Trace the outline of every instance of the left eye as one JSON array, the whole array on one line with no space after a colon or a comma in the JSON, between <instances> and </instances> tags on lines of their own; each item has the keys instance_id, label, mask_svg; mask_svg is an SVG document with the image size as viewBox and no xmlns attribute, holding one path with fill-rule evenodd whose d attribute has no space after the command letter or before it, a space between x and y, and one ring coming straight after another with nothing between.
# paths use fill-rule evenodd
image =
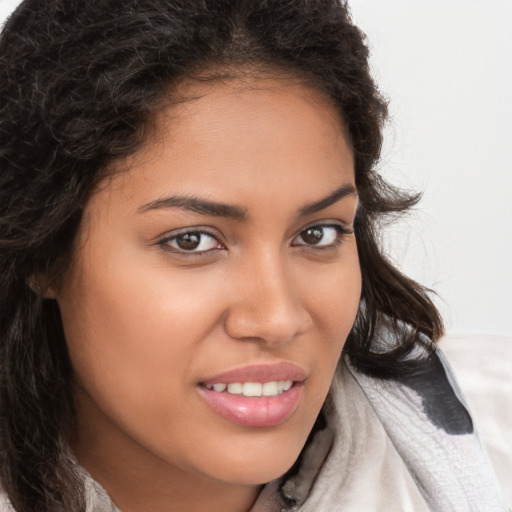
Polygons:
<instances>
[{"instance_id":1,"label":"left eye","mask_svg":"<svg viewBox=\"0 0 512 512\"><path fill-rule=\"evenodd\" d=\"M293 244L296 245L301 245L321 247L326 247L335 246L339 244L344 233L342 226L328 225L320 225L318 226L312 226L305 229L294 239Z\"/></svg>"},{"instance_id":2,"label":"left eye","mask_svg":"<svg viewBox=\"0 0 512 512\"><path fill-rule=\"evenodd\" d=\"M208 251L214 249L219 248L221 244L219 242L213 235L203 231L187 231L169 237L161 241L160 244L177 252L190 253L199 253Z\"/></svg>"}]
</instances>

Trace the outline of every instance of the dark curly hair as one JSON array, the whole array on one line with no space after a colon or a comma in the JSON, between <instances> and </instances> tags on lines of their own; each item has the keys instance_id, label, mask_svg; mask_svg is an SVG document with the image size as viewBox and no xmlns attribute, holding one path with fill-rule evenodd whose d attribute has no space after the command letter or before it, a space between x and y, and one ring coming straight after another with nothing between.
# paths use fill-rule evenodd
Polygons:
<instances>
[{"instance_id":1,"label":"dark curly hair","mask_svg":"<svg viewBox=\"0 0 512 512\"><path fill-rule=\"evenodd\" d=\"M383 218L407 210L419 200L390 186L376 173L387 106L371 78L364 35L352 22L347 5L338 0L25 0L5 24L0 41L0 481L17 512L84 511L82 487L62 440L73 427L73 373L66 346L57 303L32 291L34 275L57 280L69 261L74 238L81 221L83 208L94 185L104 178L111 163L136 151L143 143L154 115L162 106L162 99L172 102L172 85L185 76L207 75L209 80L235 74L242 69L255 73L279 70L301 77L329 97L344 118L355 156L355 174L360 203L355 225L363 285L359 312L344 349L361 370L386 379L405 369L403 358L423 334L435 342L442 333L442 322L425 289L400 273L383 254L378 236ZM385 323L396 339L396 349L386 353L371 351L378 328Z\"/></svg>"}]
</instances>

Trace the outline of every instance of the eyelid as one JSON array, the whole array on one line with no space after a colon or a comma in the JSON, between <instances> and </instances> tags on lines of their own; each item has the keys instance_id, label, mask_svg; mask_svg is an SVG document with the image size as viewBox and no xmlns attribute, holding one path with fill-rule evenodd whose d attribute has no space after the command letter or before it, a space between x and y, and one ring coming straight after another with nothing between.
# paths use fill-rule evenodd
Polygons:
<instances>
[{"instance_id":1,"label":"eyelid","mask_svg":"<svg viewBox=\"0 0 512 512\"><path fill-rule=\"evenodd\" d=\"M354 233L353 225L348 225L339 221L331 221L327 220L325 221L316 221L301 228L294 236L292 240L292 245L304 248L316 250L328 249L339 246L342 242L344 237ZM295 244L293 242L297 238L305 231L314 228L335 228L338 234L336 241L328 245L319 245L303 243Z\"/></svg>"},{"instance_id":2,"label":"eyelid","mask_svg":"<svg viewBox=\"0 0 512 512\"><path fill-rule=\"evenodd\" d=\"M190 226L169 232L162 236L157 240L156 244L165 250L178 255L189 256L199 256L223 249L227 248L222 236L215 230L211 228L203 226ZM313 222L301 228L292 238L292 246L301 247L318 250L333 248L341 244L344 237L354 232L352 225L348 225L339 221L331 221L330 220ZM176 239L177 237L189 233L196 233L210 237L216 241L222 248L217 247L200 251L189 250L189 251L170 246L169 242ZM338 234L336 242L326 245L319 245L303 243L294 243L295 239L300 236L303 232L312 228L333 228L337 230Z\"/></svg>"},{"instance_id":3,"label":"eyelid","mask_svg":"<svg viewBox=\"0 0 512 512\"><path fill-rule=\"evenodd\" d=\"M196 233L201 235L205 235L213 239L225 249L226 248L221 236L218 233L211 229L203 226L194 226L179 229L167 233L159 238L156 244L165 250L174 254L186 256L200 256L221 249L218 247L200 251L189 250L189 251L170 246L169 242L184 234L191 233Z\"/></svg>"},{"instance_id":4,"label":"eyelid","mask_svg":"<svg viewBox=\"0 0 512 512\"><path fill-rule=\"evenodd\" d=\"M354 229L352 223L347 223L337 220L331 220L321 220L312 222L302 227L296 232L295 237L299 235L302 232L308 229L316 227L333 227L341 230L348 233L352 233Z\"/></svg>"}]
</instances>

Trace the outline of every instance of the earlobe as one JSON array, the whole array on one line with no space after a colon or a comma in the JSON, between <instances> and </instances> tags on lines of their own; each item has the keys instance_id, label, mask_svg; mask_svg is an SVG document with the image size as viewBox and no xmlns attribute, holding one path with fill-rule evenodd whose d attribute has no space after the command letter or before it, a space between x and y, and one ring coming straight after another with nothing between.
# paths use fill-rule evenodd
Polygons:
<instances>
[{"instance_id":1,"label":"earlobe","mask_svg":"<svg viewBox=\"0 0 512 512\"><path fill-rule=\"evenodd\" d=\"M57 299L57 294L55 286L52 284L48 276L43 274L32 274L26 281L26 283L31 290L37 295L43 298L50 299Z\"/></svg>"}]
</instances>

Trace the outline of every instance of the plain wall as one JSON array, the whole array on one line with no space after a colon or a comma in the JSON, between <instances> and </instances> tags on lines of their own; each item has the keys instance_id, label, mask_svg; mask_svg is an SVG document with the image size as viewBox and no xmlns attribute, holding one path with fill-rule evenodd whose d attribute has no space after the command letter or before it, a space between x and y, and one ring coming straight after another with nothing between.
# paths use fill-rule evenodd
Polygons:
<instances>
[{"instance_id":1,"label":"plain wall","mask_svg":"<svg viewBox=\"0 0 512 512\"><path fill-rule=\"evenodd\" d=\"M367 34L372 52L371 62L375 78L390 101L391 122L386 130L381 172L393 182L403 187L423 191L423 199L413 214L393 227L387 241L391 254L405 272L438 292L437 303L444 315L449 331L512 335L512 0L492 0L485 2L473 0L351 0L350 4L355 20Z\"/></svg>"},{"instance_id":2,"label":"plain wall","mask_svg":"<svg viewBox=\"0 0 512 512\"><path fill-rule=\"evenodd\" d=\"M20 2L19 0L0 0L0 24L2 24L5 19L15 8Z\"/></svg>"},{"instance_id":3,"label":"plain wall","mask_svg":"<svg viewBox=\"0 0 512 512\"><path fill-rule=\"evenodd\" d=\"M414 213L391 227L386 237L386 243L393 258L407 274L438 292L436 302L444 315L449 332L469 332L512 336L512 0L352 0L350 4L355 20L368 35L372 53L371 61L374 75L390 102L391 121L386 130L381 172L392 182L406 188L424 192L423 200ZM0 0L0 20L6 17L19 2L15 0Z\"/></svg>"}]
</instances>

